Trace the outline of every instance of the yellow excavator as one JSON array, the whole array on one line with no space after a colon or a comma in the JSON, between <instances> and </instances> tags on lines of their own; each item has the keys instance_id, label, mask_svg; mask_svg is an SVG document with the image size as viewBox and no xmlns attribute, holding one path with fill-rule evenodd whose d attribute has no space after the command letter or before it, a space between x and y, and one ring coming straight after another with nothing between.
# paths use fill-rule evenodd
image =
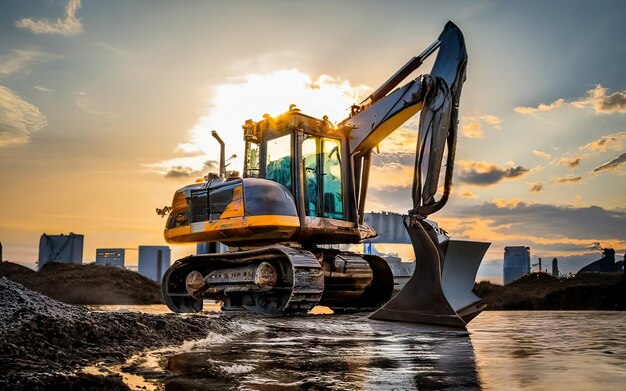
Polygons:
<instances>
[{"instance_id":1,"label":"yellow excavator","mask_svg":"<svg viewBox=\"0 0 626 391\"><path fill-rule=\"evenodd\" d=\"M305 313L317 305L327 306L336 311L351 309L376 310L370 318L461 327L481 312L485 305L471 291L478 267L489 244L438 239L435 228L424 219L445 206L450 194L457 133L459 100L466 73L467 55L462 32L449 21L438 39L418 56L413 58L362 102L352 106L349 117L334 126L326 117L320 119L305 115L293 104L285 114L274 117L267 115L260 121L247 120L243 126L245 158L242 176L226 172L224 143L216 132L212 134L221 145L220 173L207 176L205 181L186 186L175 192L163 235L168 243L213 243L210 253L194 255L178 260L165 272L162 281L163 299L170 309L178 313L199 312L205 299L221 301L224 310L244 310L270 314ZM372 152L375 146L421 110L412 192L413 207L405 217L405 224L412 242L417 262L414 274L401 291L393 297L393 276L387 263L381 257L339 250L337 244L354 244L375 236L375 231L363 223ZM396 88L435 51L437 56L430 74L422 75ZM443 195L436 199L441 177L443 181ZM227 246L227 251L217 252L217 242Z\"/></svg>"}]
</instances>

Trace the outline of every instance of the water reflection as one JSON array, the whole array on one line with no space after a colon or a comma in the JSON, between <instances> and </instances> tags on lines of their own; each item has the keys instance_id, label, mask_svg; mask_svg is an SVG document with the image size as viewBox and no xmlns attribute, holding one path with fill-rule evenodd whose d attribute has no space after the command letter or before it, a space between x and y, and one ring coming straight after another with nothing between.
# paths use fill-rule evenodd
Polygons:
<instances>
[{"instance_id":1,"label":"water reflection","mask_svg":"<svg viewBox=\"0 0 626 391\"><path fill-rule=\"evenodd\" d=\"M624 369L626 362L626 312L575 311L491 311L482 314L468 326L476 353L481 383L485 389L536 390L550 389L585 390L593 389L612 390L623 390L626 383L626 373Z\"/></svg>"},{"instance_id":2,"label":"water reflection","mask_svg":"<svg viewBox=\"0 0 626 391\"><path fill-rule=\"evenodd\" d=\"M233 390L360 389L365 390L458 389L525 390L564 389L569 391L594 389L623 390L626 383L626 312L486 311L470 323L467 331L367 320L366 314L283 317L267 317L246 315L227 317L222 314L206 314L212 317L223 315L234 331L227 334L210 333L202 340L137 355L121 369L164 385L166 390Z\"/></svg>"},{"instance_id":3,"label":"water reflection","mask_svg":"<svg viewBox=\"0 0 626 391\"><path fill-rule=\"evenodd\" d=\"M280 318L256 317L246 324L247 332L236 333L223 343L205 342L196 344L190 351L173 355L166 366L171 375L165 382L167 390L191 388L200 389L238 389L259 390L282 389L398 389L419 389L424 390L448 388L480 389L474 352L468 332L449 329L383 322L368 321L365 315L285 317Z\"/></svg>"}]
</instances>

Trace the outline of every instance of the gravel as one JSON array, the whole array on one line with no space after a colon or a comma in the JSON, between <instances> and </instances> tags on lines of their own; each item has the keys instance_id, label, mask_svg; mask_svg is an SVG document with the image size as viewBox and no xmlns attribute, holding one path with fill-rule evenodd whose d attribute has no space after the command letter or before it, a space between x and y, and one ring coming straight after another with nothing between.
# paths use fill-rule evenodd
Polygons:
<instances>
[{"instance_id":1,"label":"gravel","mask_svg":"<svg viewBox=\"0 0 626 391\"><path fill-rule=\"evenodd\" d=\"M133 354L149 349L180 344L185 341L203 338L209 332L225 333L231 331L231 323L228 316L213 317L204 315L182 316L173 314L157 315L129 312L93 312L82 306L66 304L30 290L18 283L0 276L0 390L41 390L63 388L67 390L80 389L127 389L119 376L95 376L75 373L81 368L97 363L112 364L121 363Z\"/></svg>"}]
</instances>

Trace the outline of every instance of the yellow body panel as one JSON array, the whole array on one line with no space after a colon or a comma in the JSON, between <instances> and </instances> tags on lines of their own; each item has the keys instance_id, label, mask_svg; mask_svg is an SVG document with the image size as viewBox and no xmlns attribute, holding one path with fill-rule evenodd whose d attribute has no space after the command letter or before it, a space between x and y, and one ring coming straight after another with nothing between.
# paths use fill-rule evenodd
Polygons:
<instances>
[{"instance_id":1,"label":"yellow body panel","mask_svg":"<svg viewBox=\"0 0 626 391\"><path fill-rule=\"evenodd\" d=\"M262 215L260 216L247 216L235 217L211 221L200 222L189 225L166 229L164 233L165 238L168 243L185 243L218 241L223 242L248 240L285 240L290 238L300 227L299 217L293 216L271 215Z\"/></svg>"},{"instance_id":2,"label":"yellow body panel","mask_svg":"<svg viewBox=\"0 0 626 391\"><path fill-rule=\"evenodd\" d=\"M228 219L234 217L244 217L243 189L242 185L233 189L233 198L231 202L227 206L220 216L220 219Z\"/></svg>"}]
</instances>

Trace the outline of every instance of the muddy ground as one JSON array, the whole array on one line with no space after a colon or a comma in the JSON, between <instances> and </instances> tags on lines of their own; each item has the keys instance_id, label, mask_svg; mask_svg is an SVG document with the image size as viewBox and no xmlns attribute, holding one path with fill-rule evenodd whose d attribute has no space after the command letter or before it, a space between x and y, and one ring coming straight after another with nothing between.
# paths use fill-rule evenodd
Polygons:
<instances>
[{"instance_id":1,"label":"muddy ground","mask_svg":"<svg viewBox=\"0 0 626 391\"><path fill-rule=\"evenodd\" d=\"M94 312L82 306L66 304L28 289L16 282L0 277L0 390L47 390L52 389L79 390L124 390L129 389L119 376L94 376L74 373L78 369L94 363L120 363L133 354L147 349L170 345L176 345L188 340L201 338L209 332L229 332L229 317L224 315L218 317L197 316L155 315L126 312Z\"/></svg>"},{"instance_id":2,"label":"muddy ground","mask_svg":"<svg viewBox=\"0 0 626 391\"><path fill-rule=\"evenodd\" d=\"M0 262L0 275L20 283L29 289L36 291L53 298L71 304L162 304L159 284L135 272L110 266L62 264L47 264L39 272L11 262Z\"/></svg>"}]
</instances>

